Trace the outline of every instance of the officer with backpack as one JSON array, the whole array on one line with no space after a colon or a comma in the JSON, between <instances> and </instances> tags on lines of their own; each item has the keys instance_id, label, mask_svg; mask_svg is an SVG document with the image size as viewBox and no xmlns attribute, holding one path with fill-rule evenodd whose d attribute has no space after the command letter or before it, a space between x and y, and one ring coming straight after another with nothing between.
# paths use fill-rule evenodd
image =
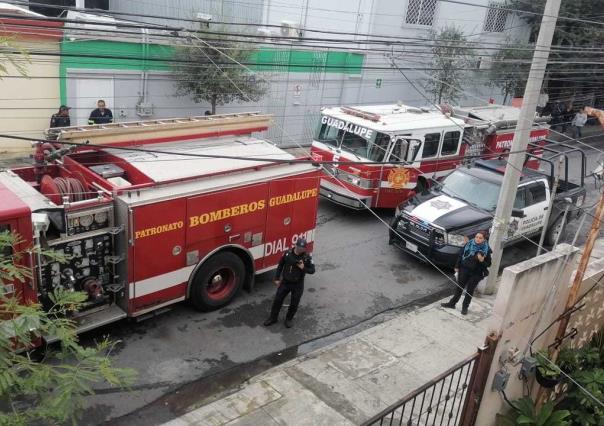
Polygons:
<instances>
[{"instance_id":1,"label":"officer with backpack","mask_svg":"<svg viewBox=\"0 0 604 426\"><path fill-rule=\"evenodd\" d=\"M286 296L291 292L291 301L286 315L285 324L287 328L292 328L292 321L297 309L304 290L304 278L306 274L315 274L315 266L310 255L306 254L306 247L307 243L304 238L298 238L293 248L285 252L280 261L277 268L274 282L278 287L272 306L269 318L264 322L264 326L269 326L275 324L278 320L278 316Z\"/></svg>"}]
</instances>

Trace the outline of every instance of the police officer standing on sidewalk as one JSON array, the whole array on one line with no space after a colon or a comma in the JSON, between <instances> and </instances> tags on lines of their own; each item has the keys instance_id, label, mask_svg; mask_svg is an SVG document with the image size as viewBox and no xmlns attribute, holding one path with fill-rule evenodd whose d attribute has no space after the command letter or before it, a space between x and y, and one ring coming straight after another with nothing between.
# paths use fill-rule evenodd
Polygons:
<instances>
[{"instance_id":1,"label":"police officer standing on sidewalk","mask_svg":"<svg viewBox=\"0 0 604 426\"><path fill-rule=\"evenodd\" d=\"M285 252L280 261L277 268L274 282L278 287L272 306L269 318L264 322L264 326L269 326L278 322L278 316L286 296L291 292L291 301L286 315L285 324L287 328L292 328L292 321L297 309L304 290L304 278L306 274L315 274L315 266L310 255L306 254L306 247L307 243L304 238L298 238L294 247L286 252Z\"/></svg>"}]
</instances>

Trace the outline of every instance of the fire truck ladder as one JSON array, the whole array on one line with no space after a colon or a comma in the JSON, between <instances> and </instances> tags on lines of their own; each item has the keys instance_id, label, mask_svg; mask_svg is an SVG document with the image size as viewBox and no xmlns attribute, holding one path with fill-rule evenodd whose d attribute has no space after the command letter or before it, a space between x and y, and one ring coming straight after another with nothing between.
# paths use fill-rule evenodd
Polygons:
<instances>
[{"instance_id":1,"label":"fire truck ladder","mask_svg":"<svg viewBox=\"0 0 604 426\"><path fill-rule=\"evenodd\" d=\"M197 116L182 118L174 118L113 123L46 129L47 136L60 141L82 143L88 142L95 145L127 145L168 139L172 140L187 139L233 134L244 134L266 130L270 123L271 115L253 112L204 116Z\"/></svg>"}]
</instances>

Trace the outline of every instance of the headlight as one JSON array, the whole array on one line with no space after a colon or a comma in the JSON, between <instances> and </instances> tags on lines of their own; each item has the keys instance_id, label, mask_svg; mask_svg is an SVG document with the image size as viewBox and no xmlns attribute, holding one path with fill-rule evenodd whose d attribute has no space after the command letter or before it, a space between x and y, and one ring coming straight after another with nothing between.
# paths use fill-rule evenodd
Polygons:
<instances>
[{"instance_id":1,"label":"headlight","mask_svg":"<svg viewBox=\"0 0 604 426\"><path fill-rule=\"evenodd\" d=\"M360 186L360 179L356 178L352 178L351 181L352 184L358 186Z\"/></svg>"},{"instance_id":2,"label":"headlight","mask_svg":"<svg viewBox=\"0 0 604 426\"><path fill-rule=\"evenodd\" d=\"M447 241L449 245L451 245L459 247L463 247L466 243L467 241L465 236L464 235L454 234L447 234Z\"/></svg>"}]
</instances>

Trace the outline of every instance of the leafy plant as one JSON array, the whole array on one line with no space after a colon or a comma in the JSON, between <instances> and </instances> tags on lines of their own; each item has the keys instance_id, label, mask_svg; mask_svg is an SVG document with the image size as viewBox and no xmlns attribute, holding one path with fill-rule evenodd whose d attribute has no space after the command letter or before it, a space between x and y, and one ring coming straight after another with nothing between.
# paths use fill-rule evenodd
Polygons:
<instances>
[{"instance_id":1,"label":"leafy plant","mask_svg":"<svg viewBox=\"0 0 604 426\"><path fill-rule=\"evenodd\" d=\"M249 48L231 37L200 32L189 40L189 44L181 46L177 50L173 68L177 77L176 92L177 96L191 96L194 102L208 102L211 106L211 113L216 114L216 106L231 103L235 101L258 102L267 90L267 86L238 63L247 63L256 50Z\"/></svg>"},{"instance_id":2,"label":"leafy plant","mask_svg":"<svg viewBox=\"0 0 604 426\"><path fill-rule=\"evenodd\" d=\"M539 372L543 377L554 378L559 377L561 373L559 367L555 364L549 360L548 354L544 351L539 351L536 355L537 364L537 368Z\"/></svg>"},{"instance_id":3,"label":"leafy plant","mask_svg":"<svg viewBox=\"0 0 604 426\"><path fill-rule=\"evenodd\" d=\"M492 62L489 72L489 86L499 88L504 98L504 105L509 97L522 96L525 87L529 72L532 52L528 46L517 40L507 40L505 45L493 55Z\"/></svg>"},{"instance_id":4,"label":"leafy plant","mask_svg":"<svg viewBox=\"0 0 604 426\"><path fill-rule=\"evenodd\" d=\"M433 56L431 67L433 69L427 72L432 77L425 80L424 87L432 96L433 100L438 103L444 102L453 103L459 99L467 79L468 69L477 66L474 57L474 53L462 30L454 26L448 26L437 32L431 30L426 41L431 45L431 52Z\"/></svg>"},{"instance_id":5,"label":"leafy plant","mask_svg":"<svg viewBox=\"0 0 604 426\"><path fill-rule=\"evenodd\" d=\"M15 41L15 37L11 36L0 36L0 78L4 75L9 74L9 65L13 67L21 76L26 76L27 74L26 64L30 63L29 55L27 51L16 46Z\"/></svg>"},{"instance_id":6,"label":"leafy plant","mask_svg":"<svg viewBox=\"0 0 604 426\"><path fill-rule=\"evenodd\" d=\"M579 349L564 348L560 353L558 360L561 369L574 379L567 381L568 389L560 406L569 410L572 414L572 424L579 426L595 425L604 426L604 409L598 401L604 400L604 334L601 329L592 338L588 344Z\"/></svg>"},{"instance_id":7,"label":"leafy plant","mask_svg":"<svg viewBox=\"0 0 604 426\"><path fill-rule=\"evenodd\" d=\"M535 408L533 400L528 396L512 402L514 408L510 414L499 418L499 422L503 425L508 426L518 425L533 426L566 426L571 424L568 418L571 414L568 410L555 410L553 401L547 401L539 411Z\"/></svg>"},{"instance_id":8,"label":"leafy plant","mask_svg":"<svg viewBox=\"0 0 604 426\"><path fill-rule=\"evenodd\" d=\"M92 385L103 382L115 387L123 387L133 382L136 374L133 370L114 367L109 355L115 344L105 340L91 347L84 347L79 344L76 332L76 324L68 317L88 297L83 293L57 289L49 297L52 302L50 309L44 311L40 304L23 300L20 294L0 295L0 425L58 424L70 421L75 424L83 406L84 397L94 393ZM14 233L0 232L0 286L4 291L9 283L24 282L32 277L30 269L20 265L21 259L33 249L42 255L59 261L64 258L52 252L31 248L23 249L25 242ZM17 350L30 349L39 343L42 337L55 336L59 342L48 350L42 362L35 362L26 354L20 354Z\"/></svg>"}]
</instances>

